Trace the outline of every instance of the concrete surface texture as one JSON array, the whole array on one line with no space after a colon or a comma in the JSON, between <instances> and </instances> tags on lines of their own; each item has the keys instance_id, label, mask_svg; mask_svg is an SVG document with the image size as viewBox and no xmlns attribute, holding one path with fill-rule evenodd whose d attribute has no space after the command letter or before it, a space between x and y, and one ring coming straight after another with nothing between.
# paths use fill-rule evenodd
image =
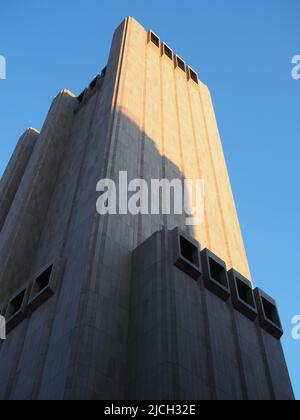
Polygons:
<instances>
[{"instance_id":1,"label":"concrete surface texture","mask_svg":"<svg viewBox=\"0 0 300 420\"><path fill-rule=\"evenodd\" d=\"M183 71L181 60L175 66L169 49L162 50L156 37L131 18L127 18L115 32L107 67L79 97L64 89L54 100L41 132L29 128L21 138L0 184L0 310L6 317L10 331L7 340L0 343L0 399L23 399L293 399L293 394L279 338L282 332L274 301L262 300L267 316L262 309L256 318L256 307L241 311L234 308L226 272L233 268L248 282L252 293L251 278L210 95L206 86L190 71ZM184 215L99 215L96 211L96 183L103 178L118 180L119 171L127 171L129 178L203 179L205 183L205 222L200 226L186 227ZM181 247L181 238L185 238L193 255ZM199 254L200 247L220 259L212 263L206 251ZM202 270L201 260L207 261L208 272ZM223 280L215 279L222 270ZM205 284L214 286L209 291ZM252 320L244 314L251 313Z\"/></svg>"}]
</instances>

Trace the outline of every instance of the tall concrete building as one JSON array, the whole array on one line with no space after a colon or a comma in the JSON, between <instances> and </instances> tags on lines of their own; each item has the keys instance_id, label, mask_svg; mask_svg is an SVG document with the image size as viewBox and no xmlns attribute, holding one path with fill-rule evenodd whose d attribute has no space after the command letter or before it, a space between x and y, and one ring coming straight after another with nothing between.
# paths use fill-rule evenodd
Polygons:
<instances>
[{"instance_id":1,"label":"tall concrete building","mask_svg":"<svg viewBox=\"0 0 300 420\"><path fill-rule=\"evenodd\" d=\"M7 323L7 340L0 343L0 399L151 399L183 400L214 399L293 399L293 393L280 341L282 330L275 301L259 289L253 290L248 264L209 91L191 67L154 33L146 30L132 18L127 18L115 32L107 66L78 98L65 89L55 98L41 132L29 128L21 138L1 181L0 212L0 289L1 312ZM96 210L98 180L106 178L118 181L120 171L128 171L128 179L203 179L205 187L204 224L187 227L185 215L108 214L100 216Z\"/></svg>"}]
</instances>

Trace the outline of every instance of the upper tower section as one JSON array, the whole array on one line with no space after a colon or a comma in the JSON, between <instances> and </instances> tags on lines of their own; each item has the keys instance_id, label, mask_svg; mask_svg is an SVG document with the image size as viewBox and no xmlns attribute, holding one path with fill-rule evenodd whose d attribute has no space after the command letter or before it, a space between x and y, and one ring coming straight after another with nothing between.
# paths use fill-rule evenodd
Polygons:
<instances>
[{"instance_id":1,"label":"upper tower section","mask_svg":"<svg viewBox=\"0 0 300 420\"><path fill-rule=\"evenodd\" d=\"M152 30L145 30L134 18L128 17L118 29L115 36L111 54L113 56L114 48L119 51L119 67L115 87L115 110L118 115L115 120L115 125L112 131L115 141L120 145L128 135L133 125L140 133L141 150L136 153L141 164L139 176L148 181L159 176L163 178L172 179L180 177L187 179L203 179L205 186L205 219L203 224L194 228L190 232L201 244L203 248L207 247L225 260L229 268L233 267L249 279L250 274L239 223L212 102L210 93L206 85L200 81L192 63L188 63L176 50ZM146 223L142 223L141 232L141 239L146 238L156 230L152 220L148 229ZM187 228L181 225L182 221L175 217L168 217L164 222L167 228L172 229L177 226ZM121 49L114 47L116 42L121 43ZM160 158L153 153L153 146L158 154ZM115 161L116 169L119 162Z\"/></svg>"}]
</instances>

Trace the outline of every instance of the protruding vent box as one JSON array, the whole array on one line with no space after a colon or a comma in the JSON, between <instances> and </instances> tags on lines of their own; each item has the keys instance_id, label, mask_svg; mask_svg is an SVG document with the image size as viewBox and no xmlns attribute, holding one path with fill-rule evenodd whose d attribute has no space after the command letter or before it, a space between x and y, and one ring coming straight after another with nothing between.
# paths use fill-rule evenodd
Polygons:
<instances>
[{"instance_id":1,"label":"protruding vent box","mask_svg":"<svg viewBox=\"0 0 300 420\"><path fill-rule=\"evenodd\" d=\"M209 250L205 248L201 253L202 264L204 277L204 283L207 289L225 301L229 300L230 294L229 284L228 280L226 264L224 261L219 258Z\"/></svg>"},{"instance_id":2,"label":"protruding vent box","mask_svg":"<svg viewBox=\"0 0 300 420\"><path fill-rule=\"evenodd\" d=\"M96 76L90 84L89 87L91 90L94 90L97 85L98 80L99 76Z\"/></svg>"},{"instance_id":3,"label":"protruding vent box","mask_svg":"<svg viewBox=\"0 0 300 420\"><path fill-rule=\"evenodd\" d=\"M148 36L148 42L151 43L157 47L160 48L161 42L160 44L160 39L153 31L149 31Z\"/></svg>"},{"instance_id":4,"label":"protruding vent box","mask_svg":"<svg viewBox=\"0 0 300 420\"><path fill-rule=\"evenodd\" d=\"M79 104L81 104L83 101L85 96L86 90L86 88L77 98Z\"/></svg>"},{"instance_id":5,"label":"protruding vent box","mask_svg":"<svg viewBox=\"0 0 300 420\"><path fill-rule=\"evenodd\" d=\"M191 238L178 228L173 230L174 252L174 263L176 267L191 277L196 280L200 278L202 273L201 264L200 252L200 248L198 242Z\"/></svg>"},{"instance_id":6,"label":"protruding vent box","mask_svg":"<svg viewBox=\"0 0 300 420\"><path fill-rule=\"evenodd\" d=\"M258 315L253 289L250 281L244 277L239 273L233 269L228 272L228 276L231 293L232 301L234 308L240 312L252 321L256 319Z\"/></svg>"},{"instance_id":7,"label":"protruding vent box","mask_svg":"<svg viewBox=\"0 0 300 420\"><path fill-rule=\"evenodd\" d=\"M175 57L175 67L177 67L183 71L184 72L186 72L186 65L183 59L181 59L177 54Z\"/></svg>"},{"instance_id":8,"label":"protruding vent box","mask_svg":"<svg viewBox=\"0 0 300 420\"><path fill-rule=\"evenodd\" d=\"M266 331L277 339L280 339L283 335L283 331L276 303L273 299L260 289L258 288L254 290L254 294L258 310L259 319L261 327Z\"/></svg>"},{"instance_id":9,"label":"protruding vent box","mask_svg":"<svg viewBox=\"0 0 300 420\"><path fill-rule=\"evenodd\" d=\"M105 66L102 70L100 76L100 77L104 78L106 75L107 70L107 66Z\"/></svg>"},{"instance_id":10,"label":"protruding vent box","mask_svg":"<svg viewBox=\"0 0 300 420\"><path fill-rule=\"evenodd\" d=\"M65 264L64 258L58 258L54 264L49 266L38 275L34 281L29 299L28 306L29 310L32 312L36 310L49 299L54 295L56 291L58 286L58 282L61 281Z\"/></svg>"},{"instance_id":11,"label":"protruding vent box","mask_svg":"<svg viewBox=\"0 0 300 420\"><path fill-rule=\"evenodd\" d=\"M12 298L8 304L5 312L6 326L7 333L8 333L17 326L25 319L26 315L26 310L28 301L28 297L31 289L31 284L25 288L22 289L15 294Z\"/></svg>"},{"instance_id":12,"label":"protruding vent box","mask_svg":"<svg viewBox=\"0 0 300 420\"><path fill-rule=\"evenodd\" d=\"M167 57L172 61L173 61L173 59L174 55L172 50L167 44L163 43L162 44L162 55L166 56Z\"/></svg>"},{"instance_id":13,"label":"protruding vent box","mask_svg":"<svg viewBox=\"0 0 300 420\"><path fill-rule=\"evenodd\" d=\"M198 74L190 67L188 67L187 72L188 76L188 80L191 80L197 84L199 84Z\"/></svg>"}]
</instances>

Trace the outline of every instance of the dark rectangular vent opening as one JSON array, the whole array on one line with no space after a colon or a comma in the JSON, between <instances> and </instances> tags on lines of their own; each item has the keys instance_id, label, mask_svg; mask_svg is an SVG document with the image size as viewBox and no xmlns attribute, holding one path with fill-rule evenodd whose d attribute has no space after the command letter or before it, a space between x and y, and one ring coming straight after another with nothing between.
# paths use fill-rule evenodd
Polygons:
<instances>
[{"instance_id":1,"label":"dark rectangular vent opening","mask_svg":"<svg viewBox=\"0 0 300 420\"><path fill-rule=\"evenodd\" d=\"M163 44L163 54L167 56L170 60L173 60L173 53L171 49L165 44Z\"/></svg>"},{"instance_id":2,"label":"dark rectangular vent opening","mask_svg":"<svg viewBox=\"0 0 300 420\"><path fill-rule=\"evenodd\" d=\"M158 36L152 32L150 34L150 39L153 44L159 48L160 46L160 40Z\"/></svg>"},{"instance_id":3,"label":"dark rectangular vent opening","mask_svg":"<svg viewBox=\"0 0 300 420\"><path fill-rule=\"evenodd\" d=\"M224 278L225 274L226 276L224 267L219 264L211 258L209 258L209 262L211 277L217 282L223 286L226 285L226 279Z\"/></svg>"},{"instance_id":4,"label":"dark rectangular vent opening","mask_svg":"<svg viewBox=\"0 0 300 420\"><path fill-rule=\"evenodd\" d=\"M26 290L24 290L10 302L7 314L7 318L9 318L11 317L21 310L23 302L25 296Z\"/></svg>"},{"instance_id":5,"label":"dark rectangular vent opening","mask_svg":"<svg viewBox=\"0 0 300 420\"><path fill-rule=\"evenodd\" d=\"M177 61L177 65L182 71L186 72L186 67L185 63L181 58L177 56L176 61Z\"/></svg>"},{"instance_id":6,"label":"dark rectangular vent opening","mask_svg":"<svg viewBox=\"0 0 300 420\"><path fill-rule=\"evenodd\" d=\"M53 266L52 265L38 277L35 283L35 294L39 293L40 292L46 288L49 285L52 271Z\"/></svg>"},{"instance_id":7,"label":"dark rectangular vent opening","mask_svg":"<svg viewBox=\"0 0 300 420\"><path fill-rule=\"evenodd\" d=\"M253 306L253 301L252 297L251 290L247 285L237 279L237 286L239 297L241 300L251 306Z\"/></svg>"},{"instance_id":8,"label":"dark rectangular vent opening","mask_svg":"<svg viewBox=\"0 0 300 420\"><path fill-rule=\"evenodd\" d=\"M94 89L96 87L98 78L97 76L90 84L91 85L89 85L91 89Z\"/></svg>"},{"instance_id":9,"label":"dark rectangular vent opening","mask_svg":"<svg viewBox=\"0 0 300 420\"><path fill-rule=\"evenodd\" d=\"M190 77L194 82L198 84L198 76L196 72L190 68L189 71Z\"/></svg>"},{"instance_id":10,"label":"dark rectangular vent opening","mask_svg":"<svg viewBox=\"0 0 300 420\"><path fill-rule=\"evenodd\" d=\"M198 251L197 247L190 242L188 240L181 236L180 239L180 241L181 253L183 257L194 265L197 266L199 266L198 255Z\"/></svg>"},{"instance_id":11,"label":"dark rectangular vent opening","mask_svg":"<svg viewBox=\"0 0 300 420\"><path fill-rule=\"evenodd\" d=\"M266 318L274 324L278 326L280 326L280 322L277 310L275 306L270 302L264 298L262 296L262 301L263 307L265 314Z\"/></svg>"},{"instance_id":12,"label":"dark rectangular vent opening","mask_svg":"<svg viewBox=\"0 0 300 420\"><path fill-rule=\"evenodd\" d=\"M84 98L85 92L85 89L78 97L77 99L80 105L80 102L81 104Z\"/></svg>"}]
</instances>

